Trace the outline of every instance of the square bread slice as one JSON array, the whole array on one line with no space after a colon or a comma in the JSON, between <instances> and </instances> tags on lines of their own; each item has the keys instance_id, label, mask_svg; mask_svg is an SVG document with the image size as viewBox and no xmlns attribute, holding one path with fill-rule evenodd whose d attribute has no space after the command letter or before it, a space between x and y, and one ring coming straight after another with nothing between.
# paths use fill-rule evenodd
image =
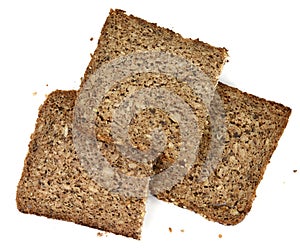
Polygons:
<instances>
[{"instance_id":1,"label":"square bread slice","mask_svg":"<svg viewBox=\"0 0 300 248\"><path fill-rule=\"evenodd\" d=\"M201 142L197 161L185 177L183 181L175 186L170 190L156 194L157 198L174 204L180 207L188 209L200 214L209 219L227 225L234 225L242 221L250 210L256 195L256 190L259 184L262 179L267 165L270 161L271 157L286 126L291 113L291 109L281 104L266 100L244 92L232 87L219 83L216 90L218 94L223 102L225 113L225 137L219 137L221 142L225 145L219 164L209 164L211 160L207 160L208 153L211 148L211 129L209 124L205 130ZM203 169L209 172L204 178ZM161 168L160 161L154 167ZM215 168L210 171L209 168ZM210 104L214 104L213 100Z\"/></svg>"},{"instance_id":2,"label":"square bread slice","mask_svg":"<svg viewBox=\"0 0 300 248\"><path fill-rule=\"evenodd\" d=\"M57 90L49 95L42 106L40 107L34 133L31 136L28 153L24 163L23 172L17 188L17 194L16 199L18 208L21 212L43 216L68 221L137 239L140 239L142 223L145 212L145 198L127 197L120 194L110 192L94 181L80 163L75 150L72 137L73 119L73 110L77 94L77 91L61 91Z\"/></svg>"},{"instance_id":3,"label":"square bread slice","mask_svg":"<svg viewBox=\"0 0 300 248\"><path fill-rule=\"evenodd\" d=\"M131 15L127 15L123 10L116 10L111 10L102 29L100 37L98 41L98 45L87 68L79 91L79 95L83 93L87 89L106 88L97 82L91 85L91 79L97 72L103 66L111 64L114 60L134 54L146 52L161 53L167 53L177 58L183 59L201 71L209 81L213 91L223 66L228 56L226 48L217 48L201 41L184 38L179 34L165 28L160 27L153 23L150 23L140 18ZM139 169L145 167L145 164L130 160L119 153L113 139L111 125L113 114L117 108L127 97L145 89L154 88L162 88L174 93L186 102L194 112L197 117L198 134L201 136L204 129L207 114L203 101L203 97L210 97L205 95L199 97L188 85L185 81L180 81L172 75L167 75L160 73L149 72L147 73L137 73L115 83L106 94L103 101L98 106L94 106L97 110L97 140L102 143L102 151L113 167L125 166L127 171L131 170L132 174L138 173ZM132 141L135 148L145 151L150 148L151 140L149 134L154 128L161 127L166 130L167 124L173 125L173 132L178 133L178 127L175 122L171 121L165 125L158 118L152 118L152 123L145 122L142 128L138 129L132 128L129 132L135 137ZM165 153L173 159L179 151L177 142L174 147L170 147ZM107 78L109 82L114 82L115 73L110 73L111 78ZM156 111L156 117L164 115L161 111ZM167 131L167 138L175 135ZM152 166L150 161L147 165L148 169ZM94 92L87 93L88 96L95 94ZM163 65L167 61L162 61Z\"/></svg>"}]
</instances>

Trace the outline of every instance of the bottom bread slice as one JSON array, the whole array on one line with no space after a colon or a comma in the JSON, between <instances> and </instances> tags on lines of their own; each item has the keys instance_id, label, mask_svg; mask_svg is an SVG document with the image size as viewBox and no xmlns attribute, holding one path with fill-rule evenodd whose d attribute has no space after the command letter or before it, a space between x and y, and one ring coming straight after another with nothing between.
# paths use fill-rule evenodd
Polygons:
<instances>
[{"instance_id":1,"label":"bottom bread slice","mask_svg":"<svg viewBox=\"0 0 300 248\"><path fill-rule=\"evenodd\" d=\"M45 102L40 108L35 130L31 137L28 154L25 161L22 175L17 188L17 194L16 199L18 208L21 212L26 213L44 216L51 218L74 222L79 224L130 237L140 239L141 233L141 229L145 212L145 198L127 197L118 194L114 194L102 187L92 179L81 166L74 147L72 137L73 115L73 109L76 98L76 91L55 91L49 95Z\"/></svg>"},{"instance_id":2,"label":"bottom bread slice","mask_svg":"<svg viewBox=\"0 0 300 248\"><path fill-rule=\"evenodd\" d=\"M256 195L256 190L263 177L266 167L269 162L271 157L286 126L291 113L291 109L280 104L257 97L243 92L235 88L219 83L217 87L217 92L223 103L225 116L224 121L226 131L224 137L218 137L221 142L224 142L224 148L220 161L216 164L208 164L214 159L206 159L209 153L209 149L214 149L214 145L212 145L211 127L207 125L202 138L197 161L192 168L184 178L182 182L174 186L171 190L160 192L156 194L157 198L191 210L202 215L211 220L227 225L233 225L242 221L250 210L254 199ZM155 168L159 168L161 164L157 163Z\"/></svg>"}]
</instances>

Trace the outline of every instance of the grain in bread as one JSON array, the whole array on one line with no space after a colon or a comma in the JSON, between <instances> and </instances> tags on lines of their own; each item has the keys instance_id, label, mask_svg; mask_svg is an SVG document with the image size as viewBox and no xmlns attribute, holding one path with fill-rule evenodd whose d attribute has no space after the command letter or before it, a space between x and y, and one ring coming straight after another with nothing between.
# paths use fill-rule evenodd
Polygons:
<instances>
[{"instance_id":1,"label":"grain in bread","mask_svg":"<svg viewBox=\"0 0 300 248\"><path fill-rule=\"evenodd\" d=\"M226 144L220 162L216 165L210 165L206 159L211 143L211 127L208 125L205 129L200 147L197 161L181 183L177 184L170 190L156 195L157 198L172 203L183 208L186 208L200 214L211 220L227 225L233 225L242 221L250 210L256 195L256 190L259 184L262 179L267 165L270 161L271 157L286 126L291 113L291 109L281 104L266 100L243 92L235 88L219 83L216 90L223 102L225 113L226 136L219 139ZM203 165L215 168L208 176L203 178ZM160 161L154 166L160 168ZM211 102L213 107L214 101Z\"/></svg>"},{"instance_id":2,"label":"grain in bread","mask_svg":"<svg viewBox=\"0 0 300 248\"><path fill-rule=\"evenodd\" d=\"M73 119L73 109L77 95L77 91L55 91L49 95L45 102L40 108L35 130L31 137L29 148L24 164L23 172L18 185L16 199L18 208L21 212L26 213L44 216L51 218L74 222L79 224L138 239L140 238L143 219L145 212L145 198L126 197L119 194L115 194L102 187L87 173L86 169L81 166L75 150L72 137Z\"/></svg>"}]
</instances>

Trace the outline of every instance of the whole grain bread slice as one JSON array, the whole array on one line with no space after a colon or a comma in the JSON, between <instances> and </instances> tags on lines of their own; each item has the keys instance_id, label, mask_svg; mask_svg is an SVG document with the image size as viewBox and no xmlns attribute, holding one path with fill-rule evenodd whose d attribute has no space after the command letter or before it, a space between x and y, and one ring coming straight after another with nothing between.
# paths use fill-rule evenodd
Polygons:
<instances>
[{"instance_id":1,"label":"whole grain bread slice","mask_svg":"<svg viewBox=\"0 0 300 248\"><path fill-rule=\"evenodd\" d=\"M44 216L51 218L74 222L79 224L130 237L140 239L142 223L145 212L145 198L127 197L117 193L112 193L93 180L80 163L75 150L72 137L73 121L73 110L77 94L77 91L61 91L57 90L49 95L44 104L40 107L34 133L32 134L28 152L24 164L23 172L18 185L16 199L18 208L21 212L26 213Z\"/></svg>"},{"instance_id":2,"label":"whole grain bread slice","mask_svg":"<svg viewBox=\"0 0 300 248\"><path fill-rule=\"evenodd\" d=\"M210 124L205 128L198 155L197 161L181 183L174 186L171 190L159 193L156 197L167 202L171 202L180 207L188 209L200 214L211 220L227 225L233 225L242 221L250 210L253 202L256 196L256 190L259 184L262 179L267 165L270 161L271 157L286 126L291 113L291 109L281 104L263 99L241 91L236 88L219 83L216 90L223 103L225 114L225 124L226 130L225 137L219 137L220 142L224 142L224 150L219 164L211 164L207 157L210 149L215 149L211 146L212 134ZM203 177L203 171L204 167L210 173ZM154 167L161 168L161 160ZM214 168L211 172L206 168ZM213 107L214 100L210 103Z\"/></svg>"},{"instance_id":3,"label":"whole grain bread slice","mask_svg":"<svg viewBox=\"0 0 300 248\"><path fill-rule=\"evenodd\" d=\"M140 18L131 15L127 15L123 10L111 10L102 29L97 47L86 70L80 87L79 94L82 94L86 88L104 88L102 84L95 83L90 86L93 77L102 66L110 64L117 59L134 54L140 54L144 52L151 52L155 53L159 52L166 53L185 60L200 70L210 82L209 82L214 89L223 66L227 59L228 54L226 48L217 48L201 41L184 38L179 34L165 28L160 27L156 24L148 22ZM96 107L97 111L97 140L102 143L102 152L114 167L121 169L119 165L135 174L146 165L128 159L119 153L116 146L113 141L111 125L113 114L119 105L129 96L137 92L146 88L163 88L174 93L186 102L193 111L197 117L197 123L199 136L201 136L205 125L207 113L203 101L206 96L199 97L189 86L185 81L181 81L173 76L153 72L139 73L116 82L112 88L107 92L103 101ZM149 135L153 129L160 126L165 130L167 138L173 136L173 132L178 133L178 125L170 119L167 123L161 122L159 118L152 118L151 123L147 122L143 122L143 128L138 129L132 128L129 133L136 138L131 139L136 148L145 151L150 148L151 138ZM179 150L178 142L176 142L164 152L165 156L173 160ZM114 73L111 73L111 77L107 81L114 81ZM162 116L162 112L156 111L156 116ZM150 169L152 165L150 161L148 165ZM94 93L87 93L88 97ZM172 132L169 131L172 125Z\"/></svg>"}]
</instances>

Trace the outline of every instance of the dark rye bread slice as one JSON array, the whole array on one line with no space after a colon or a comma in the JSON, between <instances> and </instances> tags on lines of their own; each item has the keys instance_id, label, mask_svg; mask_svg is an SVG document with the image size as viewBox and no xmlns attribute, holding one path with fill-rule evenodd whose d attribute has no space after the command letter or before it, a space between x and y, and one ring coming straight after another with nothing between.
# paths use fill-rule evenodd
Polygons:
<instances>
[{"instance_id":1,"label":"dark rye bread slice","mask_svg":"<svg viewBox=\"0 0 300 248\"><path fill-rule=\"evenodd\" d=\"M219 83L216 90L223 102L226 116L225 118L226 134L222 141L225 145L221 160L217 165L206 165L216 169L206 177L202 177L203 166L210 146L211 138L210 126L207 126L204 132L199 151L197 163L192 168L181 183L176 185L170 190L156 195L157 198L191 210L204 216L208 219L227 225L233 225L242 221L250 210L256 195L256 190L259 184L262 179L267 165L270 161L271 157L286 126L291 113L291 109L281 104L266 100L243 92L235 88ZM156 167L161 167L158 163Z\"/></svg>"},{"instance_id":2,"label":"dark rye bread slice","mask_svg":"<svg viewBox=\"0 0 300 248\"><path fill-rule=\"evenodd\" d=\"M80 89L80 94L92 75L103 65L107 64L117 58L134 53L149 51L158 52L165 52L183 58L201 70L210 80L211 85L215 86L224 64L228 56L226 48L217 48L198 40L187 39L176 33L168 29L160 27L155 24L127 14L121 10L111 10L103 27L98 41L98 45L86 70ZM187 85L186 82L180 82L173 77L161 74L151 73L139 73L133 76L117 82L113 88L108 92L104 100L98 108L96 124L100 127L97 131L97 139L104 144L101 149L103 153L112 166L120 168L120 165L134 174L138 173L139 169L146 165L131 161L121 156L117 150L113 140L111 126L112 114L116 108L127 96L145 88L156 87L165 88L175 93L186 102L187 102L197 116L199 132L200 136L204 128L207 114L202 102ZM151 123L146 122L142 129L131 129L130 131L136 138L132 140L135 147L141 150L147 150L151 143L149 134L154 127L162 126L158 118L153 118ZM164 124L162 128L166 130L166 134L167 138L178 132L178 125L170 120L169 123ZM178 152L178 143L173 144L165 152L166 157L174 158ZM173 132L168 132L169 128L168 124L173 125Z\"/></svg>"},{"instance_id":3,"label":"dark rye bread slice","mask_svg":"<svg viewBox=\"0 0 300 248\"><path fill-rule=\"evenodd\" d=\"M93 180L82 167L76 154L72 138L73 116L73 109L77 95L77 91L55 91L49 95L45 102L40 108L35 130L31 137L28 153L24 163L24 167L22 175L18 185L16 199L18 209L24 213L34 214L72 222L130 237L140 239L142 223L145 212L145 199L132 197L126 197L119 194L112 194Z\"/></svg>"}]
</instances>

